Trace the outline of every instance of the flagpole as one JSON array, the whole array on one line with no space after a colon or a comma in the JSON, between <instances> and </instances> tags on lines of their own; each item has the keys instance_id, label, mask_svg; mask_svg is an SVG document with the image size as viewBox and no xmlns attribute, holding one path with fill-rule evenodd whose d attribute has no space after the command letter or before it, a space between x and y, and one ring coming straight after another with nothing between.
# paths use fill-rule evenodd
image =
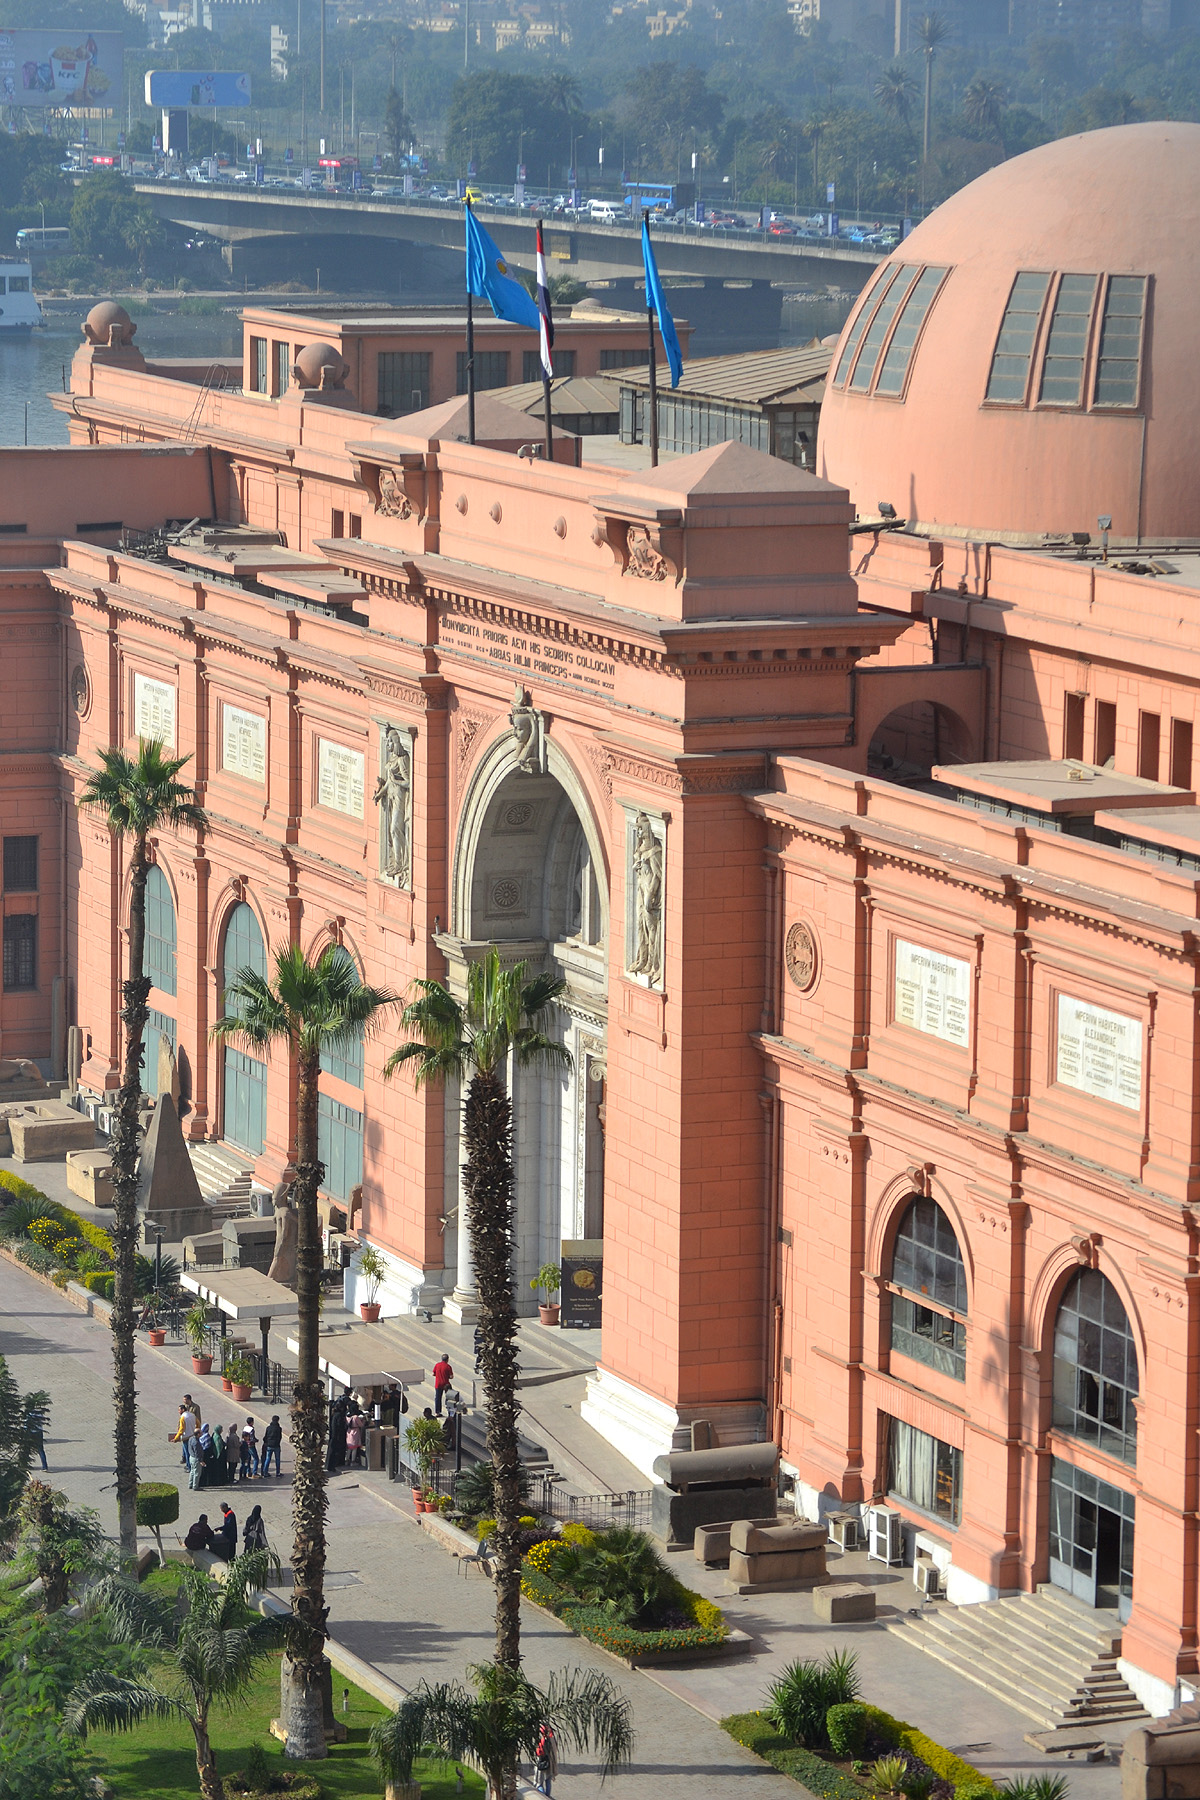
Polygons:
<instances>
[{"instance_id":1,"label":"flagpole","mask_svg":"<svg viewBox=\"0 0 1200 1800\"><path fill-rule=\"evenodd\" d=\"M545 455L547 461L554 461L551 389L551 374L546 365L550 357L553 338L548 283L545 276L543 244L543 221L539 218L537 225L537 272L539 312L541 316L541 373L544 405Z\"/></svg>"},{"instance_id":2,"label":"flagpole","mask_svg":"<svg viewBox=\"0 0 1200 1800\"><path fill-rule=\"evenodd\" d=\"M551 379L543 367L542 376L542 381L544 404L545 428L545 454L548 461L554 461L553 431L551 413Z\"/></svg>"},{"instance_id":3,"label":"flagpole","mask_svg":"<svg viewBox=\"0 0 1200 1800\"><path fill-rule=\"evenodd\" d=\"M649 381L649 401L650 462L652 467L657 467L659 460L659 434L658 429L656 355L654 329L655 321L653 299L647 280L646 293L649 357L648 363ZM643 224L648 233L649 211L644 211Z\"/></svg>"},{"instance_id":4,"label":"flagpole","mask_svg":"<svg viewBox=\"0 0 1200 1800\"><path fill-rule=\"evenodd\" d=\"M468 257L466 337L468 421L468 442L473 446L476 441L474 338L473 297L470 276L470 266ZM467 212L471 212L471 202L468 195L465 203Z\"/></svg>"}]
</instances>

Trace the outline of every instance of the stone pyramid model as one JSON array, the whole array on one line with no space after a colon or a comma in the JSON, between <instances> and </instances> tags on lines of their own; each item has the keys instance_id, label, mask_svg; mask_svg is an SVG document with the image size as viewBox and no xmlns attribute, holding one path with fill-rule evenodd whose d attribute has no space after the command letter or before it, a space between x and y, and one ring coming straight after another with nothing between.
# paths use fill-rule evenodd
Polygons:
<instances>
[{"instance_id":1,"label":"stone pyramid model","mask_svg":"<svg viewBox=\"0 0 1200 1800\"><path fill-rule=\"evenodd\" d=\"M166 1058L160 1052L159 1089L154 1112L144 1138L139 1165L139 1210L143 1243L160 1234L165 1241L178 1242L186 1235L210 1229L213 1215L203 1199L183 1136L177 1100L178 1080L170 1050L165 1044ZM164 1070L163 1063L169 1059L169 1067Z\"/></svg>"}]
</instances>

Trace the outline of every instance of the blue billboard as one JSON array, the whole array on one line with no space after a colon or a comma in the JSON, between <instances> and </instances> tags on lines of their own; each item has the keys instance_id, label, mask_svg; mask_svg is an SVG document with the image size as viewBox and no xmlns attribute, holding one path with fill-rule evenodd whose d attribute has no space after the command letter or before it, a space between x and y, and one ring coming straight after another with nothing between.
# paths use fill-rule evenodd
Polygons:
<instances>
[{"instance_id":1,"label":"blue billboard","mask_svg":"<svg viewBox=\"0 0 1200 1800\"><path fill-rule=\"evenodd\" d=\"M145 75L145 99L147 105L162 108L217 107L239 108L249 104L251 96L251 81L248 72L151 71Z\"/></svg>"}]
</instances>

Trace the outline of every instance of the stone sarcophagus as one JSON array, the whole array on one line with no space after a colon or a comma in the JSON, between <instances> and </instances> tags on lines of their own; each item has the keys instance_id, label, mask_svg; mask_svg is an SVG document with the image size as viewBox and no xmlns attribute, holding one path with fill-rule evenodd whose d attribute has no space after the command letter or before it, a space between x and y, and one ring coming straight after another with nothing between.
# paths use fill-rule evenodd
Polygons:
<instances>
[{"instance_id":1,"label":"stone sarcophagus","mask_svg":"<svg viewBox=\"0 0 1200 1800\"><path fill-rule=\"evenodd\" d=\"M669 1550L693 1549L697 1526L747 1519L768 1520L775 1518L779 1452L774 1442L733 1445L703 1450L671 1452L656 1459L652 1470L664 1485L654 1488L652 1504L652 1529Z\"/></svg>"},{"instance_id":2,"label":"stone sarcophagus","mask_svg":"<svg viewBox=\"0 0 1200 1800\"><path fill-rule=\"evenodd\" d=\"M781 1591L813 1587L827 1580L826 1561L827 1534L824 1526L801 1519L789 1519L766 1525L747 1520L735 1521L730 1534L729 1573L727 1587L741 1593Z\"/></svg>"}]
</instances>

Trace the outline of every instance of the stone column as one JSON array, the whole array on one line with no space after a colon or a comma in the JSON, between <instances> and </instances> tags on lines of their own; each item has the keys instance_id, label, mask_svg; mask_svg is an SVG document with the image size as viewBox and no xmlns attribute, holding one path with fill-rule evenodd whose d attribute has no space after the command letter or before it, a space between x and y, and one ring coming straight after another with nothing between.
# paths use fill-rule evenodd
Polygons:
<instances>
[{"instance_id":1,"label":"stone column","mask_svg":"<svg viewBox=\"0 0 1200 1800\"><path fill-rule=\"evenodd\" d=\"M467 1203L462 1181L461 1120L461 1102L457 1084L446 1084L446 1167L454 1172L454 1188L447 1181L447 1191L457 1194L456 1231L457 1258L455 1288L443 1303L443 1315L452 1322L462 1325L473 1325L478 1320L478 1304L467 1217Z\"/></svg>"}]
</instances>

